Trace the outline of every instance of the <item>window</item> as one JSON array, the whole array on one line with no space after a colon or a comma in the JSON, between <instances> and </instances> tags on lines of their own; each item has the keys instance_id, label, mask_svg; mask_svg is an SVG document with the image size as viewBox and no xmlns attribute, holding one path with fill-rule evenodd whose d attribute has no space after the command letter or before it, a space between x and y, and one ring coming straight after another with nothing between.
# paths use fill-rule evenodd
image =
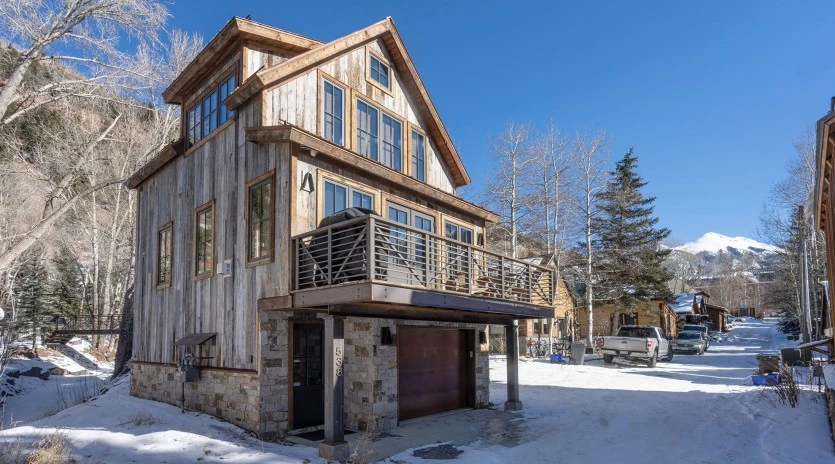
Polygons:
<instances>
[{"instance_id":1,"label":"window","mask_svg":"<svg viewBox=\"0 0 835 464\"><path fill-rule=\"evenodd\" d=\"M427 244L425 235L392 226L389 233L395 264L413 267L417 269L426 269L427 261ZM395 203L388 203L387 216L391 221L429 232L434 232L434 221L432 217ZM426 284L425 276L417 275L410 275L408 279L419 279L415 283Z\"/></svg>"},{"instance_id":2,"label":"window","mask_svg":"<svg viewBox=\"0 0 835 464\"><path fill-rule=\"evenodd\" d=\"M213 271L214 261L214 203L213 201L195 210L195 276L199 277L211 275Z\"/></svg>"},{"instance_id":3,"label":"window","mask_svg":"<svg viewBox=\"0 0 835 464\"><path fill-rule=\"evenodd\" d=\"M369 75L370 79L378 83L386 89L390 89L390 70L389 66L373 54L369 52Z\"/></svg>"},{"instance_id":4,"label":"window","mask_svg":"<svg viewBox=\"0 0 835 464\"><path fill-rule=\"evenodd\" d=\"M250 182L248 189L247 205L248 223L247 262L258 262L270 260L273 256L273 193L274 187L272 171Z\"/></svg>"},{"instance_id":5,"label":"window","mask_svg":"<svg viewBox=\"0 0 835 464\"><path fill-rule=\"evenodd\" d=\"M361 100L357 100L357 152L362 155L376 161L378 160L378 126L379 110Z\"/></svg>"},{"instance_id":6,"label":"window","mask_svg":"<svg viewBox=\"0 0 835 464\"><path fill-rule=\"evenodd\" d=\"M327 80L323 80L323 137L327 140L340 145L344 145L344 139L343 135L344 129L344 90Z\"/></svg>"},{"instance_id":7,"label":"window","mask_svg":"<svg viewBox=\"0 0 835 464\"><path fill-rule=\"evenodd\" d=\"M399 172L403 172L403 123L394 117L385 113L361 99L357 99L356 131L356 151L366 157L379 162ZM382 126L382 137L379 130Z\"/></svg>"},{"instance_id":8,"label":"window","mask_svg":"<svg viewBox=\"0 0 835 464\"><path fill-rule=\"evenodd\" d=\"M445 237L454 240L466 243L472 245L473 243L473 230L450 222L445 222Z\"/></svg>"},{"instance_id":9,"label":"window","mask_svg":"<svg viewBox=\"0 0 835 464\"><path fill-rule=\"evenodd\" d=\"M213 88L211 92L191 108L187 113L187 125L186 129L189 148L210 134L214 131L222 124L234 116L234 111L229 111L222 102L235 89L235 75L234 73L217 86Z\"/></svg>"},{"instance_id":10,"label":"window","mask_svg":"<svg viewBox=\"0 0 835 464\"><path fill-rule=\"evenodd\" d=\"M411 158L411 175L418 180L425 182L426 178L426 157L425 153L426 149L425 144L425 136L416 130L411 130L411 137L410 152Z\"/></svg>"},{"instance_id":11,"label":"window","mask_svg":"<svg viewBox=\"0 0 835 464\"><path fill-rule=\"evenodd\" d=\"M173 227L173 223L168 223L160 229L158 236L158 256L157 279L157 286L161 288L165 288L170 286L172 281L172 267Z\"/></svg>"},{"instance_id":12,"label":"window","mask_svg":"<svg viewBox=\"0 0 835 464\"><path fill-rule=\"evenodd\" d=\"M374 200L373 195L367 192L334 182L330 180L324 180L324 204L323 215L326 217L343 210L349 207L348 201L350 198L350 207L358 207L373 210Z\"/></svg>"},{"instance_id":13,"label":"window","mask_svg":"<svg viewBox=\"0 0 835 464\"><path fill-rule=\"evenodd\" d=\"M453 276L469 273L469 249L463 245L452 243L447 243L446 248L448 272ZM446 238L473 245L473 230L450 222L445 222L444 233Z\"/></svg>"},{"instance_id":14,"label":"window","mask_svg":"<svg viewBox=\"0 0 835 464\"><path fill-rule=\"evenodd\" d=\"M397 171L402 172L402 124L398 121L383 112L382 117L383 128L382 151L382 159L380 160L383 164L392 168Z\"/></svg>"}]
</instances>

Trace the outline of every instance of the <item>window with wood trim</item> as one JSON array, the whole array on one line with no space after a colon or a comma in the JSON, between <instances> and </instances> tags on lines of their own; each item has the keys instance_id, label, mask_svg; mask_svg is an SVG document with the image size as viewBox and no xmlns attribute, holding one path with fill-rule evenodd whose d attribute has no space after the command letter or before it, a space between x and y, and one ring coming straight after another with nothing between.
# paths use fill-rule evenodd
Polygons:
<instances>
[{"instance_id":1,"label":"window with wood trim","mask_svg":"<svg viewBox=\"0 0 835 464\"><path fill-rule=\"evenodd\" d=\"M403 122L359 98L356 98L356 151L360 154L391 168L399 172L403 172Z\"/></svg>"},{"instance_id":2,"label":"window with wood trim","mask_svg":"<svg viewBox=\"0 0 835 464\"><path fill-rule=\"evenodd\" d=\"M399 172L403 172L402 159L402 123L384 113L382 113L382 119L383 135L381 143L382 147L382 156L381 163Z\"/></svg>"},{"instance_id":3,"label":"window with wood trim","mask_svg":"<svg viewBox=\"0 0 835 464\"><path fill-rule=\"evenodd\" d=\"M322 124L323 138L339 145L344 145L344 89L323 78L323 105Z\"/></svg>"},{"instance_id":4,"label":"window with wood trim","mask_svg":"<svg viewBox=\"0 0 835 464\"><path fill-rule=\"evenodd\" d=\"M389 65L372 53L369 53L368 67L369 67L368 75L370 79L376 82L387 89L391 88L390 84L391 78Z\"/></svg>"},{"instance_id":5,"label":"window with wood trim","mask_svg":"<svg viewBox=\"0 0 835 464\"><path fill-rule=\"evenodd\" d=\"M356 151L360 154L375 161L378 161L379 110L359 99L357 100L356 131L357 129L356 139Z\"/></svg>"},{"instance_id":6,"label":"window with wood trim","mask_svg":"<svg viewBox=\"0 0 835 464\"><path fill-rule=\"evenodd\" d=\"M235 74L233 73L212 89L210 93L196 103L187 111L186 126L186 137L190 147L209 135L225 122L234 116L234 111L228 110L222 102L234 90L236 81Z\"/></svg>"},{"instance_id":7,"label":"window with wood trim","mask_svg":"<svg viewBox=\"0 0 835 464\"><path fill-rule=\"evenodd\" d=\"M425 182L426 180L426 137L421 133L413 129L411 132L410 153L411 163L411 176L418 180Z\"/></svg>"},{"instance_id":8,"label":"window with wood trim","mask_svg":"<svg viewBox=\"0 0 835 464\"><path fill-rule=\"evenodd\" d=\"M161 288L168 287L172 284L173 235L173 223L168 223L159 230L158 237L157 283L157 286Z\"/></svg>"},{"instance_id":9,"label":"window with wood trim","mask_svg":"<svg viewBox=\"0 0 835 464\"><path fill-rule=\"evenodd\" d=\"M214 201L200 207L195 212L195 225L194 229L195 243L195 277L201 277L213 274L215 257L214 249L215 235L214 233L215 227Z\"/></svg>"},{"instance_id":10,"label":"window with wood trim","mask_svg":"<svg viewBox=\"0 0 835 464\"><path fill-rule=\"evenodd\" d=\"M374 195L365 191L335 182L329 179L324 179L324 201L322 213L326 217L350 207L356 207L374 210Z\"/></svg>"},{"instance_id":11,"label":"window with wood trim","mask_svg":"<svg viewBox=\"0 0 835 464\"><path fill-rule=\"evenodd\" d=\"M274 206L274 178L272 172L254 180L249 184L247 202L248 235L247 242L247 261L251 263L271 260L273 256L274 218L273 210Z\"/></svg>"}]
</instances>

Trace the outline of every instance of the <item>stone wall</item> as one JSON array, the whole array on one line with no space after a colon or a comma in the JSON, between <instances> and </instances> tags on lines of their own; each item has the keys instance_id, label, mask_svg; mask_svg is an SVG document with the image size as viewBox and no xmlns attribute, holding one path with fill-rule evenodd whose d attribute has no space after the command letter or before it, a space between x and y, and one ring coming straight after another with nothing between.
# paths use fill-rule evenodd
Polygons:
<instances>
[{"instance_id":1,"label":"stone wall","mask_svg":"<svg viewBox=\"0 0 835 464\"><path fill-rule=\"evenodd\" d=\"M261 388L260 409L260 423L259 436L265 439L273 441L286 435L288 428L289 400L288 368L290 364L288 343L289 327L287 314L282 312L260 311L260 347L259 376Z\"/></svg>"},{"instance_id":2,"label":"stone wall","mask_svg":"<svg viewBox=\"0 0 835 464\"><path fill-rule=\"evenodd\" d=\"M258 432L259 417L258 413L259 403L258 376L253 372L246 372L209 368L200 369L200 378L198 382L189 382L185 384L185 409L210 414L254 432ZM130 384L131 394L138 397L168 403L180 407L182 403L182 373L177 372L175 366L169 365L131 362Z\"/></svg>"}]
</instances>

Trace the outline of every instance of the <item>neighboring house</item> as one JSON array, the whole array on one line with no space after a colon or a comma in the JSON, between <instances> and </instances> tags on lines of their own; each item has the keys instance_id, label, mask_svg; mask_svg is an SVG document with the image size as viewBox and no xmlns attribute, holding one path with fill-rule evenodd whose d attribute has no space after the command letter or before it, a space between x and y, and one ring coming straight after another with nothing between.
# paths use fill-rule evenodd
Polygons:
<instances>
[{"instance_id":1,"label":"neighboring house","mask_svg":"<svg viewBox=\"0 0 835 464\"><path fill-rule=\"evenodd\" d=\"M835 278L835 189L832 184L835 180L835 97L833 97L829 112L817 122L816 127L817 142L816 147L816 177L814 198L815 202L815 230L823 232L826 246L826 265L828 282L833 282ZM835 286L827 285L827 300L831 305L824 310L825 318L822 318L821 325L824 342L820 348L827 350L830 359L835 358L835 337L832 330L835 325L835 312L831 306L835 296ZM832 423L835 427L835 416Z\"/></svg>"},{"instance_id":2,"label":"neighboring house","mask_svg":"<svg viewBox=\"0 0 835 464\"><path fill-rule=\"evenodd\" d=\"M498 216L457 196L455 191L471 181L390 17L328 44L241 18L232 18L164 92L165 101L183 107L182 138L168 146L129 179L128 186L137 190L136 291L131 392L135 395L210 413L273 440L292 432L324 430L322 457L345 458L344 429L385 432L404 420L459 408L484 408L490 404L486 325L504 326L507 346L517 346L517 320L553 316L555 275L552 269L486 251L484 228ZM517 371L518 352L508 354L507 409L520 409ZM200 380L183 384L177 367L184 359L199 365Z\"/></svg>"},{"instance_id":3,"label":"neighboring house","mask_svg":"<svg viewBox=\"0 0 835 464\"><path fill-rule=\"evenodd\" d=\"M726 322L727 318L730 314L730 311L724 307L707 303L706 306L706 312L709 317L710 321L713 325L713 329L722 332L727 332Z\"/></svg>"},{"instance_id":4,"label":"neighboring house","mask_svg":"<svg viewBox=\"0 0 835 464\"><path fill-rule=\"evenodd\" d=\"M577 303L576 296L570 288L563 275L558 273L555 301L552 317L542 319L530 319L519 322L519 331L520 353L528 352L528 346L540 340L549 341L549 333L552 332L553 342L564 345L573 340L574 316ZM533 258L524 258L525 261L540 265L554 267L553 257L542 256Z\"/></svg>"},{"instance_id":5,"label":"neighboring house","mask_svg":"<svg viewBox=\"0 0 835 464\"><path fill-rule=\"evenodd\" d=\"M628 310L617 309L613 303L596 303L593 308L593 327L592 338L606 335L614 335L622 325L648 325L660 327L667 336L675 336L677 332L676 314L666 301L656 300L637 302ZM576 338L581 340L585 339L588 332L588 311L586 305L579 305L577 309L577 327Z\"/></svg>"}]
</instances>

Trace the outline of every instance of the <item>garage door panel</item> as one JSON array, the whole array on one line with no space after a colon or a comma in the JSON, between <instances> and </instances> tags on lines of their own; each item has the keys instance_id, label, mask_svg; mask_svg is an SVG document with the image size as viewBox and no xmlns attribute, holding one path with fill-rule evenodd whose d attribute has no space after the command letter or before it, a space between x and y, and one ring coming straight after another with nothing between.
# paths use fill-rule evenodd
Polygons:
<instances>
[{"instance_id":1,"label":"garage door panel","mask_svg":"<svg viewBox=\"0 0 835 464\"><path fill-rule=\"evenodd\" d=\"M399 419L403 420L459 408L467 406L467 394L466 333L461 330L454 330L430 328L410 328L400 327L398 331L398 391Z\"/></svg>"}]
</instances>

